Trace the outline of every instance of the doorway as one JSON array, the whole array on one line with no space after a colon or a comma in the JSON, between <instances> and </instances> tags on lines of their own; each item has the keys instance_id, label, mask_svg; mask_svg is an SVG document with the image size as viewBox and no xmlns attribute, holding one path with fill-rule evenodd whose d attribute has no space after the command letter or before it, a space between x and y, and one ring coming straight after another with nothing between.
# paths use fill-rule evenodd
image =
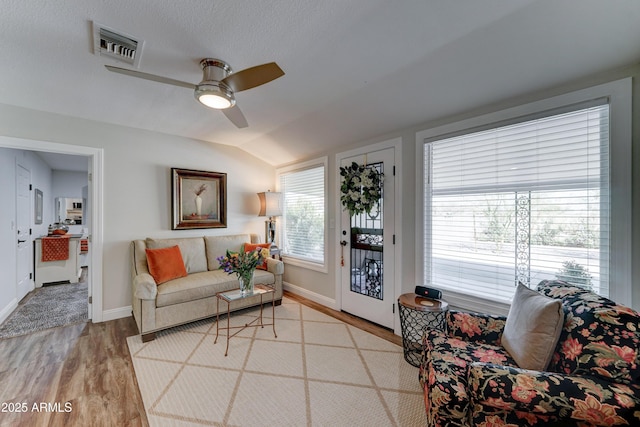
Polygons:
<instances>
[{"instance_id":1,"label":"doorway","mask_svg":"<svg viewBox=\"0 0 640 427\"><path fill-rule=\"evenodd\" d=\"M88 221L90 221L90 233L87 237L90 248L88 252L87 263L89 267L87 276L89 294L91 298L91 303L88 307L90 320L95 323L103 321L102 300L102 273L103 211L102 203L103 185L103 149L81 146L0 136L0 146L17 150L64 154L78 156L85 156L88 161L88 173L89 179L87 191L88 195L87 206Z\"/></svg>"},{"instance_id":2,"label":"doorway","mask_svg":"<svg viewBox=\"0 0 640 427\"><path fill-rule=\"evenodd\" d=\"M398 248L395 242L399 216L399 205L397 201L398 183L395 175L399 142L395 140L390 142L338 154L336 163L338 167L349 167L355 163L366 174L379 174L382 178L381 191L377 200L368 211L352 214L340 204L340 225L338 231L340 273L337 279L341 310L394 330L396 325L395 302L399 293ZM338 188L342 183L342 178L339 173ZM338 190L338 198L343 194Z\"/></svg>"}]
</instances>

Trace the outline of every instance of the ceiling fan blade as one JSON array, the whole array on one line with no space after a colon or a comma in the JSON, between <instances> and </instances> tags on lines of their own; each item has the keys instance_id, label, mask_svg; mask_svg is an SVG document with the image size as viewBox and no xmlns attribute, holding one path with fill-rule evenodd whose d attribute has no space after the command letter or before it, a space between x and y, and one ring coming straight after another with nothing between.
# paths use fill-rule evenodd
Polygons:
<instances>
[{"instance_id":1,"label":"ceiling fan blade","mask_svg":"<svg viewBox=\"0 0 640 427\"><path fill-rule=\"evenodd\" d=\"M244 128L248 127L248 123L245 117L242 112L237 105L230 108L225 109L221 110L226 117L238 128Z\"/></svg>"},{"instance_id":2,"label":"ceiling fan blade","mask_svg":"<svg viewBox=\"0 0 640 427\"><path fill-rule=\"evenodd\" d=\"M134 77L158 82L161 83L183 87L191 89L195 89L196 85L194 84L156 75L133 70L105 65L106 68L110 71Z\"/></svg>"},{"instance_id":3,"label":"ceiling fan blade","mask_svg":"<svg viewBox=\"0 0 640 427\"><path fill-rule=\"evenodd\" d=\"M245 69L231 74L223 79L222 82L229 86L234 92L243 91L267 83L280 77L285 74L281 68L274 62L264 64Z\"/></svg>"}]
</instances>

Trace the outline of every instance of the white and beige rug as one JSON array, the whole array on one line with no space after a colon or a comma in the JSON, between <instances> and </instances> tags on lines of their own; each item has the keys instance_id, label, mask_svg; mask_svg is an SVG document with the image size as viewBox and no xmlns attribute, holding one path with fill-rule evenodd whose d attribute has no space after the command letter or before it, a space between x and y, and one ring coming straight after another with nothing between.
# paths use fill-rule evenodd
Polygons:
<instances>
[{"instance_id":1,"label":"white and beige rug","mask_svg":"<svg viewBox=\"0 0 640 427\"><path fill-rule=\"evenodd\" d=\"M215 345L216 325L215 320L202 321L160 333L156 340L143 344L139 335L127 339L150 426L425 426L424 403L418 380L418 369L404 361L401 347L284 297L282 306L276 307L276 339L271 326L249 328L231 338L228 357L224 356L226 336L221 336ZM258 309L231 315L231 324L245 324ZM265 310L265 323L271 322L271 307ZM221 319L221 327L227 323Z\"/></svg>"}]
</instances>

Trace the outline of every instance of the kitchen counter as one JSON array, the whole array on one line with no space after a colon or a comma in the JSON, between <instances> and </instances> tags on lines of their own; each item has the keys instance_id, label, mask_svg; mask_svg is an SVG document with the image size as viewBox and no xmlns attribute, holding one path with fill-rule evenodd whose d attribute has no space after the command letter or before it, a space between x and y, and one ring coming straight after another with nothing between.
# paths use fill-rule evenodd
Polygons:
<instances>
[{"instance_id":1,"label":"kitchen counter","mask_svg":"<svg viewBox=\"0 0 640 427\"><path fill-rule=\"evenodd\" d=\"M67 237L71 239L80 239L84 237L84 235L82 234L70 234L68 233L64 235L49 235L37 237L35 240L39 240L43 238L44 237Z\"/></svg>"}]
</instances>

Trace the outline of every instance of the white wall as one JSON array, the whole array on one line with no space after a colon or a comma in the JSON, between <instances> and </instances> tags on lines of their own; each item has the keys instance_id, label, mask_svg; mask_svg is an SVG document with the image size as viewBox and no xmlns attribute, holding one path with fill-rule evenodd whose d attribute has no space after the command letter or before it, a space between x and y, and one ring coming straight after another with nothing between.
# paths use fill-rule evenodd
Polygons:
<instances>
[{"instance_id":1,"label":"white wall","mask_svg":"<svg viewBox=\"0 0 640 427\"><path fill-rule=\"evenodd\" d=\"M53 186L52 190L54 198L58 197L77 198L82 198L82 188L88 184L87 172L66 171L54 170L52 173Z\"/></svg>"},{"instance_id":2,"label":"white wall","mask_svg":"<svg viewBox=\"0 0 640 427\"><path fill-rule=\"evenodd\" d=\"M100 148L104 149L104 202L103 289L103 312L124 309L131 304L129 245L131 240L148 237L176 237L205 235L221 235L237 233L264 233L263 218L258 218L259 204L256 193L274 187L275 168L237 148L69 117L0 104L0 133L5 136ZM171 230L171 167L212 171L227 173L227 228L198 230ZM0 236L5 236L5 227L3 222L0 226ZM5 257L0 259L0 272L5 266Z\"/></svg>"},{"instance_id":3,"label":"white wall","mask_svg":"<svg viewBox=\"0 0 640 427\"><path fill-rule=\"evenodd\" d=\"M16 297L16 250L15 213L15 202L11 204L7 203L0 203L0 306L0 320L3 320L9 314L9 310L17 304ZM15 200L15 158L12 150L0 148L0 181L2 184L2 196L4 200Z\"/></svg>"}]
</instances>

